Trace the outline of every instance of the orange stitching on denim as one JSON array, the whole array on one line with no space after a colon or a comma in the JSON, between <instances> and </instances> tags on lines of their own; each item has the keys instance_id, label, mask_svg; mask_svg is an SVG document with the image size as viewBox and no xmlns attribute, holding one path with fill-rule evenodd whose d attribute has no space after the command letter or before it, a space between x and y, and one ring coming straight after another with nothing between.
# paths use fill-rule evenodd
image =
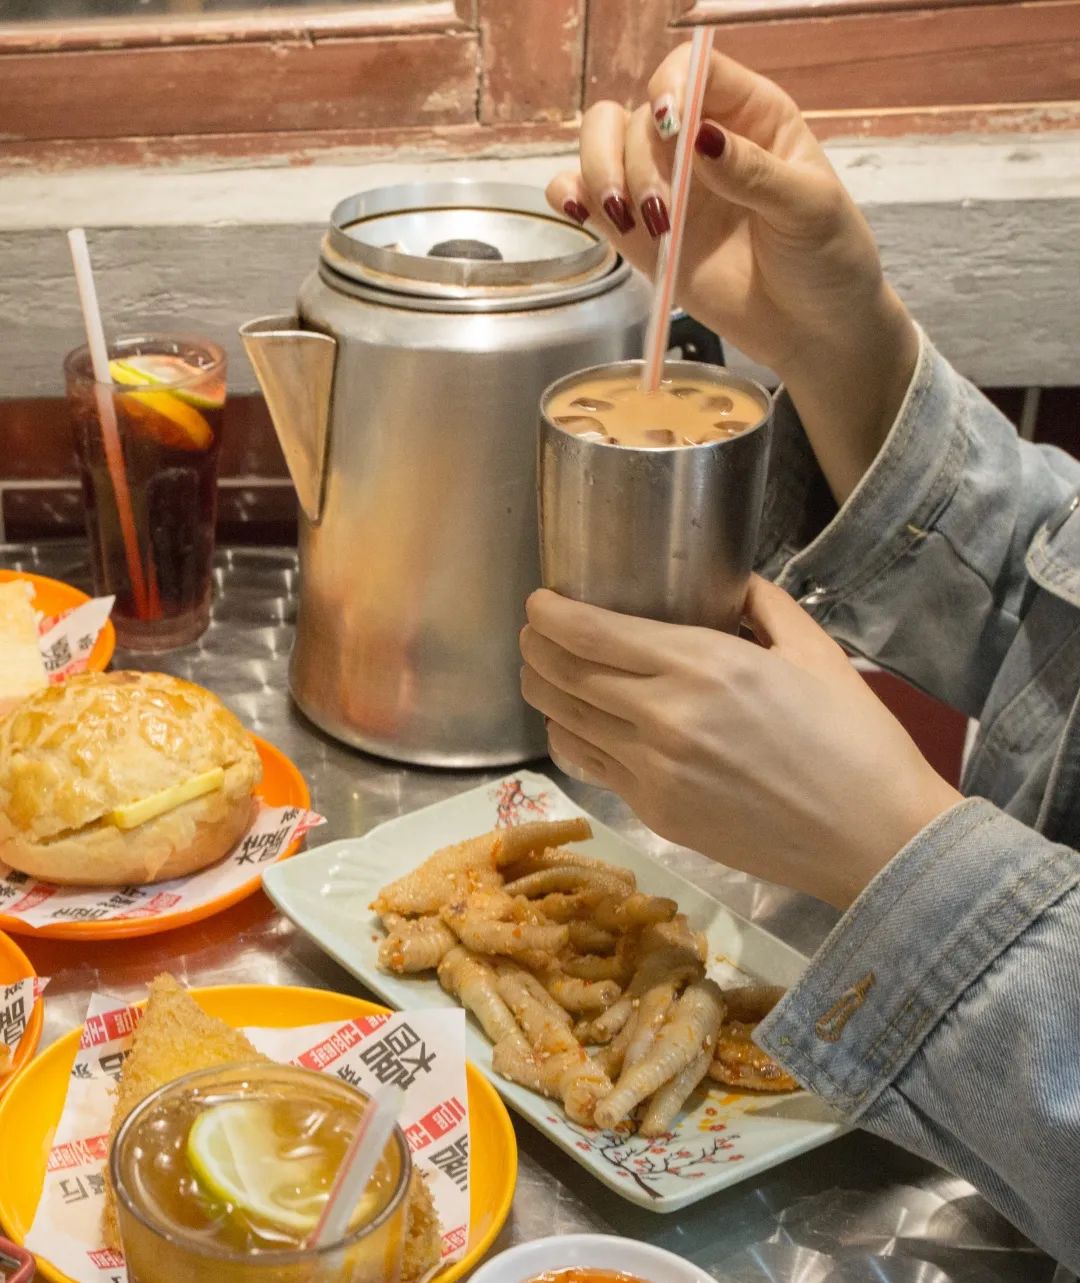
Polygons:
<instances>
[{"instance_id":1,"label":"orange stitching on denim","mask_svg":"<svg viewBox=\"0 0 1080 1283\"><path fill-rule=\"evenodd\" d=\"M862 1005L867 994L877 981L874 972L870 971L855 984L844 991L840 998L815 1024L815 1033L819 1039L829 1042L837 1042L850 1018Z\"/></svg>"}]
</instances>

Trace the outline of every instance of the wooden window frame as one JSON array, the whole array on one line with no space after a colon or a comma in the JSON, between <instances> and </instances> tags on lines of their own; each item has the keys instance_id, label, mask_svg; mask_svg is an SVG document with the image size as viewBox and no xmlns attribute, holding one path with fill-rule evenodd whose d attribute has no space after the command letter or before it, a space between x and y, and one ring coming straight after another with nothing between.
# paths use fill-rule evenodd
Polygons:
<instances>
[{"instance_id":1,"label":"wooden window frame","mask_svg":"<svg viewBox=\"0 0 1080 1283\"><path fill-rule=\"evenodd\" d=\"M1080 62L1080 0L635 0L404 0L320 12L0 27L0 165L47 169L121 163L307 161L321 155L438 157L572 147L581 110L601 97L637 102L653 65L699 22L717 26L719 47L785 84L823 137L1080 130L1080 86L1068 71Z\"/></svg>"},{"instance_id":2,"label":"wooden window frame","mask_svg":"<svg viewBox=\"0 0 1080 1283\"><path fill-rule=\"evenodd\" d=\"M819 137L873 138L906 135L1028 133L1080 129L1080 80L1067 70L1080 62L1080 0L756 0L645 0L636 6L623 0L589 0L589 35L586 54L586 105L607 97L630 105L639 100L650 69L697 24L715 25L717 47L780 82L798 100Z\"/></svg>"},{"instance_id":3,"label":"wooden window frame","mask_svg":"<svg viewBox=\"0 0 1080 1283\"><path fill-rule=\"evenodd\" d=\"M461 154L516 145L549 147L573 139L581 106L586 0L404 0L394 4L359 4L328 12L82 22L0 27L0 164L54 168L131 162L154 163L189 158L231 160L279 157L297 162L331 150Z\"/></svg>"}]
</instances>

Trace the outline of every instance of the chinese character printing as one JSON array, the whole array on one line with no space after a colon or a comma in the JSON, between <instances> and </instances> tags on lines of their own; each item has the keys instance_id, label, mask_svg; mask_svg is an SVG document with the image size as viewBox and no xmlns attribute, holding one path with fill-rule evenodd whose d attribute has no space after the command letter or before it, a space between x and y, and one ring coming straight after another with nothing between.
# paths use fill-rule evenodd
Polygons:
<instances>
[{"instance_id":1,"label":"chinese character printing","mask_svg":"<svg viewBox=\"0 0 1080 1283\"><path fill-rule=\"evenodd\" d=\"M464 1136L457 1141L430 1154L430 1162L440 1170L462 1190L466 1188L468 1177L468 1136Z\"/></svg>"},{"instance_id":2,"label":"chinese character printing","mask_svg":"<svg viewBox=\"0 0 1080 1283\"><path fill-rule=\"evenodd\" d=\"M392 1084L405 1089L409 1088L420 1073L430 1073L436 1056L435 1052L428 1052L424 1043L408 1023L402 1023L384 1037L370 1042L361 1050L360 1059L372 1072L380 1084Z\"/></svg>"},{"instance_id":3,"label":"chinese character printing","mask_svg":"<svg viewBox=\"0 0 1080 1283\"><path fill-rule=\"evenodd\" d=\"M27 1024L26 1000L20 996L0 1008L0 1042L10 1047L14 1047L19 1043Z\"/></svg>"},{"instance_id":4,"label":"chinese character printing","mask_svg":"<svg viewBox=\"0 0 1080 1283\"><path fill-rule=\"evenodd\" d=\"M73 657L68 639L65 635L60 635L53 641L44 657L45 668L48 673L56 673L71 663Z\"/></svg>"}]
</instances>

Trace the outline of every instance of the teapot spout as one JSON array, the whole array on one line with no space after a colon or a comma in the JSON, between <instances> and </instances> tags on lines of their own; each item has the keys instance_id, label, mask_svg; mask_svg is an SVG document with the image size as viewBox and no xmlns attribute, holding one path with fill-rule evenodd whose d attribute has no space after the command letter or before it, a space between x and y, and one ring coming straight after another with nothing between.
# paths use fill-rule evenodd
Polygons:
<instances>
[{"instance_id":1,"label":"teapot spout","mask_svg":"<svg viewBox=\"0 0 1080 1283\"><path fill-rule=\"evenodd\" d=\"M239 332L265 398L303 511L312 523L318 522L321 514L329 443L330 406L337 341L326 334L302 329L297 315L258 317L241 326Z\"/></svg>"}]
</instances>

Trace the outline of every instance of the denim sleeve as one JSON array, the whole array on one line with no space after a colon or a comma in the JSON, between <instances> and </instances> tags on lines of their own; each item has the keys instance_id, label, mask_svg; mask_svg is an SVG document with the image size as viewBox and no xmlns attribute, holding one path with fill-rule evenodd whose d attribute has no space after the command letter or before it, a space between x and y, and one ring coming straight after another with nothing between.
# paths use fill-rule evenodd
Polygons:
<instances>
[{"instance_id":1,"label":"denim sleeve","mask_svg":"<svg viewBox=\"0 0 1080 1283\"><path fill-rule=\"evenodd\" d=\"M977 717L1029 601L1032 588L1024 557L1041 524L1080 487L1080 463L1056 448L1023 442L1007 419L922 338L917 367L900 412L879 455L838 513L793 407L784 394L778 396L758 568L794 595L839 642L955 707Z\"/></svg>"},{"instance_id":2,"label":"denim sleeve","mask_svg":"<svg viewBox=\"0 0 1080 1283\"><path fill-rule=\"evenodd\" d=\"M1080 1269L1080 1114L1080 855L1028 829L984 800L970 799L949 810L908 844L872 882L839 922L804 974L757 1031L756 1039L803 1083L861 1126L931 1159L969 1180L1030 1238L1072 1269Z\"/></svg>"}]
</instances>

